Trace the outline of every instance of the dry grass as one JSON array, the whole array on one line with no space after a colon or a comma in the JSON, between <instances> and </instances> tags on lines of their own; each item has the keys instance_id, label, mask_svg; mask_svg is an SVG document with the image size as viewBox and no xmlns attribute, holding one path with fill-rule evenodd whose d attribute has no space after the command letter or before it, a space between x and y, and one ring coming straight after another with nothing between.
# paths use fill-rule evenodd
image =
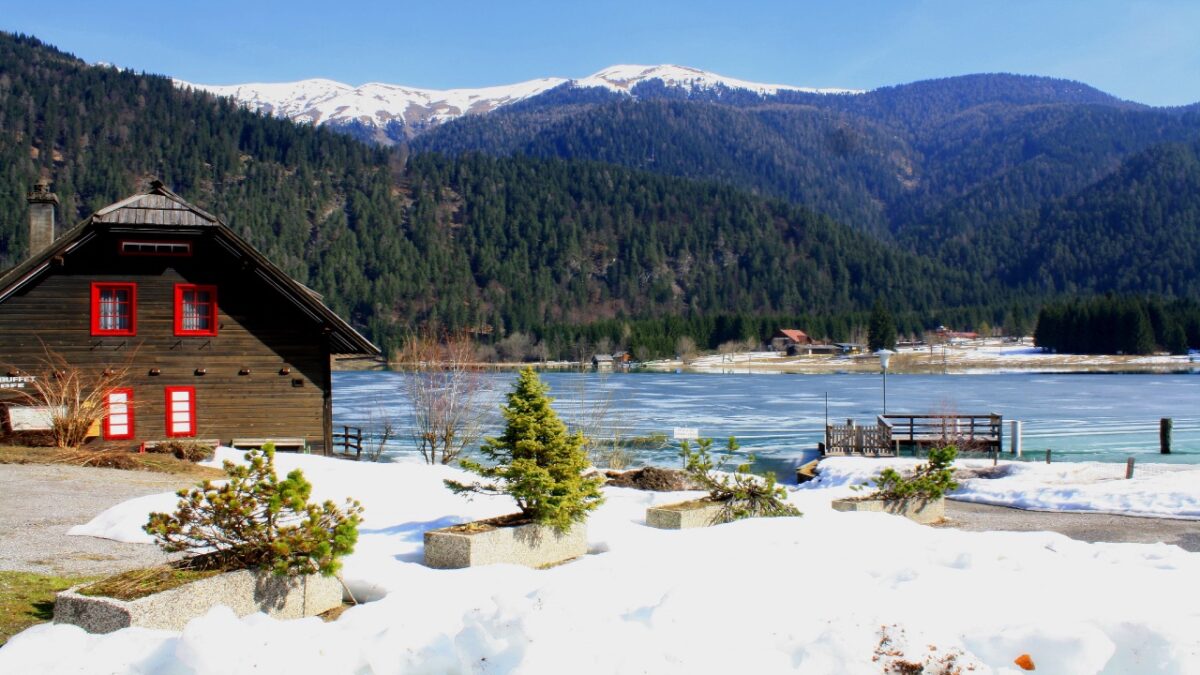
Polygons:
<instances>
[{"instance_id":1,"label":"dry grass","mask_svg":"<svg viewBox=\"0 0 1200 675\"><path fill-rule=\"evenodd\" d=\"M88 450L67 450L51 447L0 446L0 464L57 464L75 466L106 467L127 470L149 471L205 479L218 479L225 476L224 472L215 468L202 466L164 454L141 454L123 450L104 449Z\"/></svg>"},{"instance_id":2,"label":"dry grass","mask_svg":"<svg viewBox=\"0 0 1200 675\"><path fill-rule=\"evenodd\" d=\"M79 589L80 595L107 597L125 601L131 601L222 573L223 569L198 569L185 565L165 565L149 568L131 570L101 580Z\"/></svg>"},{"instance_id":3,"label":"dry grass","mask_svg":"<svg viewBox=\"0 0 1200 675\"><path fill-rule=\"evenodd\" d=\"M24 572L0 571L0 646L4 645L12 636L33 625L49 621L53 618L53 609L55 594L70 587L90 580L95 577L68 577L48 576Z\"/></svg>"}]
</instances>

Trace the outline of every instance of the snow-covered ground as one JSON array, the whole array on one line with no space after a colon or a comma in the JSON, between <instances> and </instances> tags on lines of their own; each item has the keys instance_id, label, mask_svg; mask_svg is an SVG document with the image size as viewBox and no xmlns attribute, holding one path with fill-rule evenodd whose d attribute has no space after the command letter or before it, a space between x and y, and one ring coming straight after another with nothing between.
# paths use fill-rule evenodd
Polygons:
<instances>
[{"instance_id":1,"label":"snow-covered ground","mask_svg":"<svg viewBox=\"0 0 1200 675\"><path fill-rule=\"evenodd\" d=\"M994 468L990 460L959 460L955 466L977 469L985 476L962 480L960 487L951 497L956 500L1042 511L1085 512L1200 520L1200 466L1153 463L1141 463L1136 465L1133 479L1125 480L1126 464L1099 462L1001 462ZM830 494L844 490L851 494L848 486L865 483L885 466L910 467L920 462L914 459L829 458L822 461L818 478L802 487Z\"/></svg>"},{"instance_id":2,"label":"snow-covered ground","mask_svg":"<svg viewBox=\"0 0 1200 675\"><path fill-rule=\"evenodd\" d=\"M505 498L460 499L443 488L441 479L460 475L456 469L410 464L362 464L308 456L280 455L278 469L304 468L320 498L356 497L367 509L358 550L345 561L346 582L365 603L328 624L316 619L280 622L259 615L238 619L220 607L179 633L133 629L93 637L72 626L40 625L25 631L0 650L0 673L275 673L880 673L894 659L924 662L951 657L974 673L1019 673L1013 659L1028 652L1043 673L1200 673L1200 555L1162 544L1088 544L1051 533L979 533L924 527L891 515L832 512L829 502L882 466L878 461L831 460L817 485L791 491L790 499L806 514L800 518L750 520L701 530L661 531L643 526L645 506L686 498L690 493L659 494L607 487L607 501L589 521L590 555L572 563L542 571L502 565L447 572L421 566L423 530L514 510ZM1020 465L1004 478L970 480L963 495L1015 495L1034 504L1158 509L1161 490L1177 512L1196 513L1200 473L1190 467L1123 482L1084 464L1039 466ZM140 528L150 510L171 508L175 498L158 495L120 504L75 532L144 541Z\"/></svg>"}]
</instances>

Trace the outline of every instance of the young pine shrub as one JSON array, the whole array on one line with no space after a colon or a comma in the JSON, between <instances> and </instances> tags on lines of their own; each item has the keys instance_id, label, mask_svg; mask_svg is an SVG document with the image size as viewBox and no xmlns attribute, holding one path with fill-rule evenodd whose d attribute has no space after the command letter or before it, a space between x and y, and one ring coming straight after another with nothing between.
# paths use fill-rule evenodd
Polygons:
<instances>
[{"instance_id":1,"label":"young pine shrub","mask_svg":"<svg viewBox=\"0 0 1200 675\"><path fill-rule=\"evenodd\" d=\"M957 456L957 448L953 445L930 449L927 462L917 466L914 472L908 476L903 475L891 467L886 468L872 481L876 490L864 498L884 500L904 500L908 499L935 500L956 489L959 485L953 478L953 463ZM854 488L858 490L871 484L867 483Z\"/></svg>"},{"instance_id":2,"label":"young pine shrub","mask_svg":"<svg viewBox=\"0 0 1200 675\"><path fill-rule=\"evenodd\" d=\"M485 482L463 483L446 479L445 485L456 493L502 494L511 496L516 502L524 518L532 522L551 526L560 531L568 530L573 524L585 521L588 513L602 504L601 477L583 475L589 464L582 433L570 434L551 406L552 400L547 394L549 389L531 368L521 370L513 390L507 396L507 404L500 407L507 424L501 437L486 439L479 451L489 464L464 459L459 462L462 467L484 478Z\"/></svg>"},{"instance_id":3,"label":"young pine shrub","mask_svg":"<svg viewBox=\"0 0 1200 675\"><path fill-rule=\"evenodd\" d=\"M726 522L753 517L781 517L802 515L796 508L787 502L787 488L777 485L775 473L769 471L762 476L752 474L750 467L755 458L749 454L746 462L738 466L732 474L718 472L728 459L739 447L735 438L730 436L727 445L728 454L720 459L715 466L710 453L712 440L706 438L697 440L697 449L693 452L688 441L681 441L681 454L685 464L685 471L694 482L709 492L709 500L723 504L722 512L716 521Z\"/></svg>"},{"instance_id":4,"label":"young pine shrub","mask_svg":"<svg viewBox=\"0 0 1200 675\"><path fill-rule=\"evenodd\" d=\"M209 565L229 570L251 568L273 571L277 575L335 574L340 568L340 558L354 550L363 507L356 501L348 500L341 509L330 500L318 505L309 502L312 485L297 468L280 481L275 470L273 444L265 444L261 450L247 452L247 466L226 461L223 466L229 478L222 486L206 480L200 488L180 491L177 510L174 514L152 513L144 528L166 552L189 552L204 559Z\"/></svg>"}]
</instances>

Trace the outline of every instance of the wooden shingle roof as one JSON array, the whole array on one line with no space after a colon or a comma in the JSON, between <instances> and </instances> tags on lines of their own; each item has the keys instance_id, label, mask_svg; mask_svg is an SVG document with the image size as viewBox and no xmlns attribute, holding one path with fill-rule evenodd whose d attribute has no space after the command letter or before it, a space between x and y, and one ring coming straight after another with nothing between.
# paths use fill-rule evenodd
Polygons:
<instances>
[{"instance_id":1,"label":"wooden shingle roof","mask_svg":"<svg viewBox=\"0 0 1200 675\"><path fill-rule=\"evenodd\" d=\"M152 233L157 232L211 230L216 242L233 255L246 261L256 274L302 312L324 328L333 353L378 356L381 350L324 304L318 294L289 276L214 216L188 202L168 189L160 181L154 181L147 192L135 195L101 209L59 237L48 247L38 254L0 275L0 303L22 288L45 274L54 258L68 255L95 237L98 229Z\"/></svg>"},{"instance_id":2,"label":"wooden shingle roof","mask_svg":"<svg viewBox=\"0 0 1200 675\"><path fill-rule=\"evenodd\" d=\"M159 181L152 181L149 192L135 195L99 210L92 215L90 220L96 223L142 225L183 226L213 226L220 225L220 221L214 216L193 205L169 190Z\"/></svg>"}]
</instances>

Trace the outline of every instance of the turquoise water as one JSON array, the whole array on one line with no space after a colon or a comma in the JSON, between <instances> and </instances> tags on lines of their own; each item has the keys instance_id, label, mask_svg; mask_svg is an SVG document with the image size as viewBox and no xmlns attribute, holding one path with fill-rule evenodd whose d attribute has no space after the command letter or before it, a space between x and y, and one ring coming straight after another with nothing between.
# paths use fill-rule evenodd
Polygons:
<instances>
[{"instance_id":1,"label":"turquoise water","mask_svg":"<svg viewBox=\"0 0 1200 675\"><path fill-rule=\"evenodd\" d=\"M888 411L894 413L999 413L1004 415L1006 440L1010 430L1008 420L1022 420L1025 456L1040 457L1050 448L1056 461L1123 461L1132 455L1144 461L1200 463L1200 374L1064 374L888 375ZM744 451L756 453L761 467L785 470L809 458L822 438L826 417L837 424L854 417L859 423L870 423L882 410L882 377L866 374L806 375L625 373L610 374L549 372L543 375L557 400L555 407L568 422L601 427L625 438L663 433L670 436L674 427L696 427L701 435L721 439L736 435ZM400 427L399 439L388 446L390 454L414 453L403 381L407 374L392 372L342 372L334 374L334 422L368 428L371 421L390 416ZM494 409L516 374L507 372L489 376L484 405ZM677 465L675 447L650 451L634 451L635 464ZM1173 455L1159 455L1158 427L1161 417L1174 418ZM491 422L493 432L499 429L498 417Z\"/></svg>"}]
</instances>

